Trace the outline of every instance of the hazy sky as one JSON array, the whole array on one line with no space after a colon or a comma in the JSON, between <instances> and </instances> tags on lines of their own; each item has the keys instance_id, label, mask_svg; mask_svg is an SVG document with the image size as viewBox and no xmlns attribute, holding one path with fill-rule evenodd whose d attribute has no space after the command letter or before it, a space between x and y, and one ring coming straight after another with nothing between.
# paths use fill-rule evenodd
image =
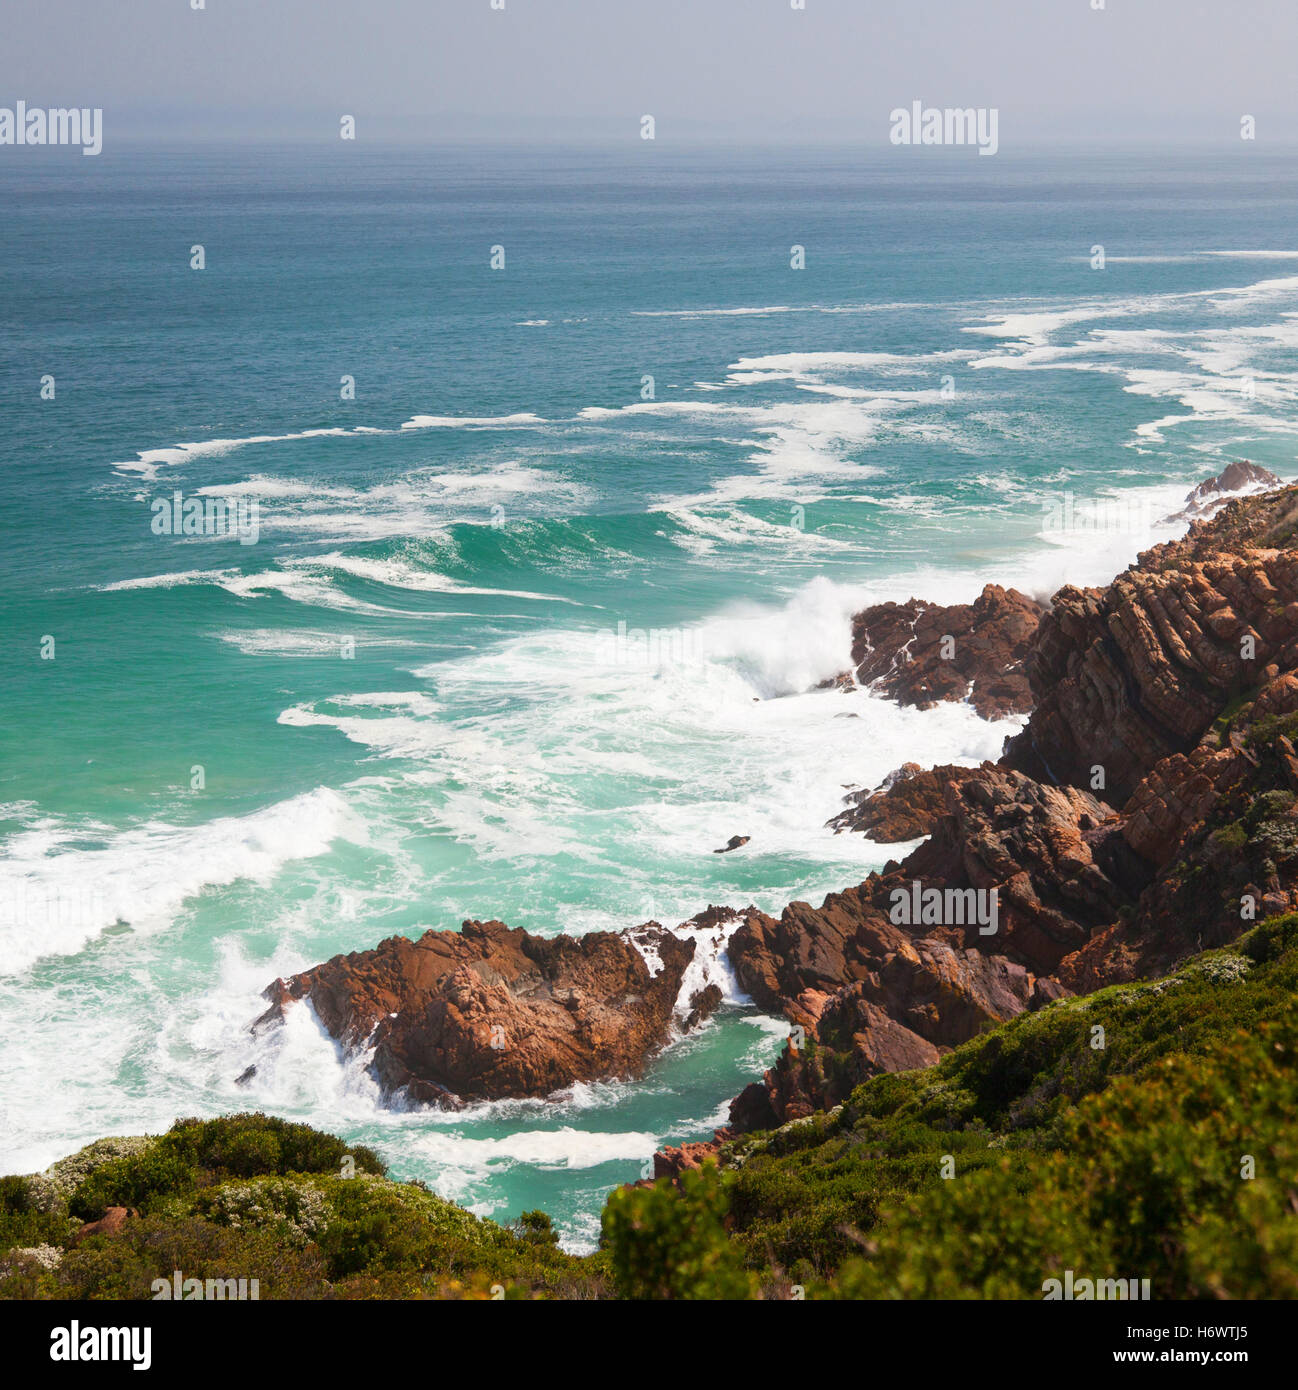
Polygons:
<instances>
[{"instance_id":1,"label":"hazy sky","mask_svg":"<svg viewBox=\"0 0 1298 1390\"><path fill-rule=\"evenodd\" d=\"M659 141L722 137L759 143L800 139L886 144L890 109L911 104L999 107L1001 147L1050 140L1237 140L1241 115L1257 117L1257 144L1298 139L1298 0L1106 0L1101 11L1089 0L806 0L802 11L786 0L506 0L503 12L482 0L210 0L197 12L186 0L4 0L0 104L102 106L105 135L300 138L337 138L339 115L355 115L360 136L433 141L471 137L636 139L641 115L654 114Z\"/></svg>"}]
</instances>

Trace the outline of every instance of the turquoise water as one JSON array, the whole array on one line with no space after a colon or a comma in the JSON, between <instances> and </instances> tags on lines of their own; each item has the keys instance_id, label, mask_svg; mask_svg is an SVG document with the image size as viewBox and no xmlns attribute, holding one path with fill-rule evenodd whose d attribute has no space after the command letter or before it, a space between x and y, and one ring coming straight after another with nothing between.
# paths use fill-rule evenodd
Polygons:
<instances>
[{"instance_id":1,"label":"turquoise water","mask_svg":"<svg viewBox=\"0 0 1298 1390\"><path fill-rule=\"evenodd\" d=\"M0 372L4 417L0 760L0 1170L35 1169L91 1138L254 1105L375 1144L397 1170L501 1219L544 1205L577 1248L594 1240L602 1197L664 1142L707 1136L732 1096L776 1054L783 1030L735 995L715 1022L659 1058L646 1081L451 1115L383 1109L358 1059L344 1059L301 1009L283 1034L256 1042L246 1030L269 980L387 936L493 916L542 933L682 920L712 902L778 908L853 883L897 851L825 830L847 787L874 784L899 763L993 757L1013 724L985 725L962 705L921 713L814 688L847 664L849 613L879 597L965 598L992 579L1048 594L1063 580L1103 581L1153 538L1188 487L1240 455L1293 475L1298 302L1294 183L1288 158L1231 154L964 159L946 151L839 154L475 150L414 152L344 149L225 153L107 149L99 160L48 157L0 164ZM154 534L152 504L177 492L257 503L257 539ZM713 855L733 833L752 836L741 852Z\"/></svg>"}]
</instances>

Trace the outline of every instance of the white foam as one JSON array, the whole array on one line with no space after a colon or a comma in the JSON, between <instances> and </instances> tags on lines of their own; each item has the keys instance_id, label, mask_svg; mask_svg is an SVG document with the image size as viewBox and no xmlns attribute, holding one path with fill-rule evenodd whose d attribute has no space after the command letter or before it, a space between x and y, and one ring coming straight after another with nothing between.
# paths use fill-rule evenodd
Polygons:
<instances>
[{"instance_id":1,"label":"white foam","mask_svg":"<svg viewBox=\"0 0 1298 1390\"><path fill-rule=\"evenodd\" d=\"M337 632L302 629L260 629L238 630L232 629L216 632L218 638L248 655L323 656L334 658L339 656L342 639ZM465 644L431 644L412 638L366 636L365 649L427 647L431 645L446 649L471 649Z\"/></svg>"},{"instance_id":2,"label":"white foam","mask_svg":"<svg viewBox=\"0 0 1298 1390\"><path fill-rule=\"evenodd\" d=\"M312 573L308 567L246 574L235 569L185 571L118 581L97 587L103 592L113 592L200 585L218 587L239 598L256 599L275 593L294 602L316 607L371 614L393 614L401 611L360 600L339 589L326 574Z\"/></svg>"},{"instance_id":3,"label":"white foam","mask_svg":"<svg viewBox=\"0 0 1298 1390\"><path fill-rule=\"evenodd\" d=\"M450 734L435 720L441 706L420 692L342 696L335 697L329 704L344 710L375 708L382 711L395 710L400 712L375 716L331 713L310 705L295 706L281 712L277 722L288 727L331 727L352 741L373 749L389 757L428 757Z\"/></svg>"},{"instance_id":4,"label":"white foam","mask_svg":"<svg viewBox=\"0 0 1298 1390\"><path fill-rule=\"evenodd\" d=\"M743 923L740 919L704 929L682 927L674 929L674 934L694 942L694 956L684 972L674 1007L674 1016L678 1025L685 1021L692 1010L692 1001L699 993L714 985L720 990L722 1003L743 1005L752 1003L739 983L726 952L729 940Z\"/></svg>"},{"instance_id":5,"label":"white foam","mask_svg":"<svg viewBox=\"0 0 1298 1390\"><path fill-rule=\"evenodd\" d=\"M555 1129L525 1129L499 1138L475 1138L459 1133L434 1131L408 1135L406 1139L410 1152L425 1162L447 1169L471 1170L481 1174L493 1167L523 1164L543 1169L589 1169L609 1163L645 1159L655 1151L658 1141L654 1134L641 1131L611 1132L587 1131L565 1126Z\"/></svg>"},{"instance_id":6,"label":"white foam","mask_svg":"<svg viewBox=\"0 0 1298 1390\"><path fill-rule=\"evenodd\" d=\"M682 532L671 536L675 544L699 557L714 554L720 546L762 547L782 554L816 552L849 552L855 549L849 541L805 529L805 514L791 509L789 523L772 523L736 507L709 510L674 505L671 499L663 499L663 511ZM800 515L804 525L794 524Z\"/></svg>"},{"instance_id":7,"label":"white foam","mask_svg":"<svg viewBox=\"0 0 1298 1390\"><path fill-rule=\"evenodd\" d=\"M1282 307L1298 300L1298 276L1268 278L1249 285L1142 296L989 315L985 321L966 326L964 331L1007 340L1002 351L977 357L970 365L977 370L1063 370L1111 373L1124 377L1128 394L1177 403L1185 412L1163 413L1136 424L1132 446L1146 448L1166 442L1166 430L1180 425L1241 426L1267 433L1292 434L1293 405L1298 399L1298 374L1293 371L1292 354L1298 343L1294 310ZM1061 341L1065 330L1080 324L1136 316L1194 314L1194 327L1093 328L1081 338ZM1278 323L1242 324L1231 320L1274 304L1281 309ZM1218 320L1204 326L1205 309Z\"/></svg>"},{"instance_id":8,"label":"white foam","mask_svg":"<svg viewBox=\"0 0 1298 1390\"><path fill-rule=\"evenodd\" d=\"M931 304L911 302L893 302L888 303L849 305L816 305L794 306L784 305L719 308L631 311L634 317L694 319L717 317L758 317L791 314L852 315L938 307Z\"/></svg>"},{"instance_id":9,"label":"white foam","mask_svg":"<svg viewBox=\"0 0 1298 1390\"><path fill-rule=\"evenodd\" d=\"M261 507L261 531L339 542L358 542L416 538L421 544L450 545L449 527L456 524L530 514L579 509L591 501L590 489L551 468L536 468L508 460L491 465L451 469L423 468L368 488L312 485L296 491L282 485L266 497L281 504ZM255 493L265 482L256 478L247 485ZM215 490L230 493L227 485Z\"/></svg>"},{"instance_id":10,"label":"white foam","mask_svg":"<svg viewBox=\"0 0 1298 1390\"><path fill-rule=\"evenodd\" d=\"M419 690L296 704L279 717L289 727L330 727L381 759L398 759L434 829L471 848L479 860L529 864L559 854L599 869L590 901L562 913L566 930L683 920L699 910L699 877L682 847L692 845L712 866L741 865L744 857L790 855L817 875L813 882L785 881L763 906L780 910L788 890L828 891L880 862L875 848L828 831L823 824L841 808L845 783L874 785L907 758L937 763L994 757L1016 721L988 725L963 704L923 712L903 709L860 691L847 695L811 689L849 664L850 613L880 595L817 581L782 606L739 606L695 628L667 633L657 654L633 651L636 630L627 628L622 649L614 621L603 630L552 630L521 637L416 671L433 686L424 699ZM714 860L710 852L738 832L753 838L734 860ZM604 871L611 853L622 867L611 880Z\"/></svg>"},{"instance_id":11,"label":"white foam","mask_svg":"<svg viewBox=\"0 0 1298 1390\"><path fill-rule=\"evenodd\" d=\"M442 428L514 428L541 425L548 422L530 411L501 416L440 416L428 414L416 415L401 425L402 430L416 430Z\"/></svg>"},{"instance_id":12,"label":"white foam","mask_svg":"<svg viewBox=\"0 0 1298 1390\"><path fill-rule=\"evenodd\" d=\"M971 351L962 348L923 354L909 354L879 351L863 352L798 352L739 358L729 369L732 374L763 374L773 379L783 377L795 379L831 372L858 371L878 371L884 369L900 369L911 374L931 370L931 364L964 360L976 355Z\"/></svg>"},{"instance_id":13,"label":"white foam","mask_svg":"<svg viewBox=\"0 0 1298 1390\"><path fill-rule=\"evenodd\" d=\"M334 552L301 559L281 561L291 568L309 571L333 571L392 587L418 592L440 592L479 595L491 595L581 606L576 600L538 592L474 586L451 578L406 560L394 557L372 558Z\"/></svg>"},{"instance_id":14,"label":"white foam","mask_svg":"<svg viewBox=\"0 0 1298 1390\"><path fill-rule=\"evenodd\" d=\"M325 437L338 437L354 434L380 432L373 430L333 427L314 429L277 435L259 435L180 444L138 452L136 460L115 463L111 466L120 473L134 473L149 481L156 479L160 469L178 467L195 459L222 456L249 446Z\"/></svg>"},{"instance_id":15,"label":"white foam","mask_svg":"<svg viewBox=\"0 0 1298 1390\"><path fill-rule=\"evenodd\" d=\"M10 837L0 869L0 975L21 972L43 957L75 955L110 928L124 924L145 935L169 927L188 900L208 889L247 880L266 885L290 861L322 855L339 838L363 845L367 839L365 825L336 791L320 788L243 817L222 817L189 827L155 819L122 831L99 825L42 821Z\"/></svg>"}]
</instances>

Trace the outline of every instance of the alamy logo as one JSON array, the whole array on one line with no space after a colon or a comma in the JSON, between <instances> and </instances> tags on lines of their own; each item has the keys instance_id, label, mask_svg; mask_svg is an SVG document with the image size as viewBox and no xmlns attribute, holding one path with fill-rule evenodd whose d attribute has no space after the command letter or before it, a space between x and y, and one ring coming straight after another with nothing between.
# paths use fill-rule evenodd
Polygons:
<instances>
[{"instance_id":1,"label":"alamy logo","mask_svg":"<svg viewBox=\"0 0 1298 1390\"><path fill-rule=\"evenodd\" d=\"M156 498L149 504L153 515L150 528L154 535L182 536L236 536L243 545L254 545L259 538L259 504L255 498L239 497L197 496L186 497L179 489L169 497Z\"/></svg>"},{"instance_id":2,"label":"alamy logo","mask_svg":"<svg viewBox=\"0 0 1298 1390\"><path fill-rule=\"evenodd\" d=\"M19 100L13 108L0 107L0 145L33 146L58 145L80 145L84 156L98 156L102 149L102 108L28 108L27 102Z\"/></svg>"},{"instance_id":3,"label":"alamy logo","mask_svg":"<svg viewBox=\"0 0 1298 1390\"><path fill-rule=\"evenodd\" d=\"M1087 1278L1074 1279L1074 1272L1070 1269L1065 1271L1065 1279L1049 1278L1042 1285L1043 1301L1077 1301L1150 1300L1150 1279L1116 1279L1110 1278L1094 1280Z\"/></svg>"},{"instance_id":4,"label":"alamy logo","mask_svg":"<svg viewBox=\"0 0 1298 1390\"><path fill-rule=\"evenodd\" d=\"M171 1279L161 1277L151 1283L152 1297L155 1301L259 1301L259 1279L211 1279L185 1278L180 1270L175 1270Z\"/></svg>"},{"instance_id":5,"label":"alamy logo","mask_svg":"<svg viewBox=\"0 0 1298 1390\"><path fill-rule=\"evenodd\" d=\"M934 887L924 888L918 879L908 887L900 887L891 891L890 920L896 925L964 926L977 924L981 935L994 935L998 928L998 889L941 889Z\"/></svg>"},{"instance_id":6,"label":"alamy logo","mask_svg":"<svg viewBox=\"0 0 1298 1390\"><path fill-rule=\"evenodd\" d=\"M70 1326L54 1328L51 1332L50 1359L54 1361L132 1361L134 1370L148 1370L151 1365L151 1328L104 1327L82 1327L78 1321L72 1321Z\"/></svg>"},{"instance_id":7,"label":"alamy logo","mask_svg":"<svg viewBox=\"0 0 1298 1390\"><path fill-rule=\"evenodd\" d=\"M647 629L629 628L625 620L619 620L616 632L604 631L598 634L596 645L596 663L602 666L642 666L652 669L668 667L698 667L706 660L705 644L699 628Z\"/></svg>"},{"instance_id":8,"label":"alamy logo","mask_svg":"<svg viewBox=\"0 0 1298 1390\"><path fill-rule=\"evenodd\" d=\"M1157 511L1147 499L1117 497L1077 498L1070 491L1042 498L1043 534L1084 534L1149 535L1157 523Z\"/></svg>"},{"instance_id":9,"label":"alamy logo","mask_svg":"<svg viewBox=\"0 0 1298 1390\"><path fill-rule=\"evenodd\" d=\"M910 108L896 108L890 114L890 140L893 145L978 145L980 155L995 155L999 148L998 130L999 108L927 108L919 101L914 101Z\"/></svg>"}]
</instances>

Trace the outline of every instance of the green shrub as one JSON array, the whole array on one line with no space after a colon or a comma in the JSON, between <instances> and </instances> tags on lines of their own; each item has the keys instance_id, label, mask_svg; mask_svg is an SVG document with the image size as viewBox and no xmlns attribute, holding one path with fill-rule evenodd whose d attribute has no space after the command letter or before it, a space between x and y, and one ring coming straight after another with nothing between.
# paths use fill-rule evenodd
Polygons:
<instances>
[{"instance_id":1,"label":"green shrub","mask_svg":"<svg viewBox=\"0 0 1298 1390\"><path fill-rule=\"evenodd\" d=\"M184 1278L258 1281L258 1299L323 1297L328 1293L324 1261L316 1248L297 1249L278 1238L275 1232L256 1229L235 1229L193 1217L176 1219L153 1216L129 1223L117 1237L93 1237L66 1254L58 1273L62 1297L84 1299L152 1299L154 1280L171 1278L179 1270Z\"/></svg>"},{"instance_id":2,"label":"green shrub","mask_svg":"<svg viewBox=\"0 0 1298 1390\"><path fill-rule=\"evenodd\" d=\"M156 1143L138 1153L110 1160L98 1166L81 1182L70 1198L69 1207L72 1214L84 1221L96 1221L112 1206L134 1208L146 1214L159 1199L193 1190L198 1178L195 1169L161 1144Z\"/></svg>"},{"instance_id":3,"label":"green shrub","mask_svg":"<svg viewBox=\"0 0 1298 1390\"><path fill-rule=\"evenodd\" d=\"M99 1167L112 1160L139 1154L151 1146L154 1140L147 1136L114 1136L96 1140L75 1153L53 1164L38 1181L49 1184L53 1200L66 1202L81 1183Z\"/></svg>"},{"instance_id":4,"label":"green shrub","mask_svg":"<svg viewBox=\"0 0 1298 1390\"><path fill-rule=\"evenodd\" d=\"M350 1146L338 1137L317 1131L309 1126L258 1113L227 1116L209 1120L192 1119L178 1120L160 1142L194 1167L229 1176L247 1178L302 1173L341 1174L345 1160L350 1159L356 1171L382 1176L387 1168L372 1150L363 1146Z\"/></svg>"},{"instance_id":5,"label":"green shrub","mask_svg":"<svg viewBox=\"0 0 1298 1390\"><path fill-rule=\"evenodd\" d=\"M0 1259L13 1248L33 1248L46 1245L60 1246L77 1226L60 1210L48 1210L40 1191L27 1176L0 1177Z\"/></svg>"},{"instance_id":6,"label":"green shrub","mask_svg":"<svg viewBox=\"0 0 1298 1390\"><path fill-rule=\"evenodd\" d=\"M825 1292L838 1297L1041 1298L1043 1281L1072 1269L1077 1277L1150 1279L1153 1298L1237 1298L1298 1297L1298 1191L1298 1140L1291 1122L1298 1096L1298 1028L1285 1021L1220 1042L1199 1058L1175 1057L1159 1062L1144 1079L1119 1079L1102 1095L1085 1100L1063 1126L1061 1149L1033 1159L1025 1174L1007 1158L963 1178L930 1185L900 1217L879 1230L870 1259L851 1260ZM1245 1160L1252 1159L1254 1176L1246 1176Z\"/></svg>"},{"instance_id":7,"label":"green shrub","mask_svg":"<svg viewBox=\"0 0 1298 1390\"><path fill-rule=\"evenodd\" d=\"M201 1197L195 1209L207 1219L238 1229L265 1229L291 1246L301 1249L322 1235L329 1223L330 1210L324 1195L309 1181L273 1177L225 1184Z\"/></svg>"},{"instance_id":8,"label":"green shrub","mask_svg":"<svg viewBox=\"0 0 1298 1390\"><path fill-rule=\"evenodd\" d=\"M701 1170L682 1173L678 1187L662 1178L651 1188L615 1189L603 1212L603 1240L608 1247L619 1294L627 1299L742 1299L751 1296L754 1281L744 1270L738 1248L730 1241L725 1224L729 1206L728 1181L711 1162Z\"/></svg>"},{"instance_id":9,"label":"green shrub","mask_svg":"<svg viewBox=\"0 0 1298 1390\"><path fill-rule=\"evenodd\" d=\"M560 1239L553 1228L551 1218L543 1210L535 1209L521 1213L514 1227L520 1238L534 1244L557 1247Z\"/></svg>"}]
</instances>

